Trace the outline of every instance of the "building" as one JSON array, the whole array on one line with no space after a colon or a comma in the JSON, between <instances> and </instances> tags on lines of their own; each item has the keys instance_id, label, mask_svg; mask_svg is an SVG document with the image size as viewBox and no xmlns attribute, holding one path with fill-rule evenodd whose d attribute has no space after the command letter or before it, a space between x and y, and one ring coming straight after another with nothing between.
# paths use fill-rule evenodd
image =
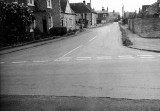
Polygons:
<instances>
[{"instance_id":1,"label":"building","mask_svg":"<svg viewBox=\"0 0 160 111\"><path fill-rule=\"evenodd\" d=\"M97 11L98 15L98 17L97 22L100 23L105 24L105 23L118 21L120 18L120 13L119 12L115 12L113 9L113 12L108 12L108 6L106 11L104 8L105 7L102 7L102 11Z\"/></svg>"},{"instance_id":2,"label":"building","mask_svg":"<svg viewBox=\"0 0 160 111\"><path fill-rule=\"evenodd\" d=\"M160 0L156 0L158 1L154 3L148 7L145 11L146 12L144 12L146 17L157 17L155 18L159 17L160 19Z\"/></svg>"},{"instance_id":3,"label":"building","mask_svg":"<svg viewBox=\"0 0 160 111\"><path fill-rule=\"evenodd\" d=\"M35 15L35 20L34 24L31 25L31 29L37 27L41 32L48 33L50 28L55 27L60 27L62 26L67 27L68 31L70 29L75 29L75 14L71 9L68 0L3 0L6 2L10 3L12 2L24 5L29 7L28 8L32 11L33 11L34 17Z\"/></svg>"},{"instance_id":4,"label":"building","mask_svg":"<svg viewBox=\"0 0 160 111\"><path fill-rule=\"evenodd\" d=\"M67 30L71 29L72 30L76 28L76 14L75 13L71 8L68 0L60 0L61 10L61 24L63 27L67 27Z\"/></svg>"},{"instance_id":5,"label":"building","mask_svg":"<svg viewBox=\"0 0 160 111\"><path fill-rule=\"evenodd\" d=\"M85 1L82 2L84 3L71 3L70 5L72 9L76 14L76 24L77 26L84 25L82 26L87 28L88 27L92 27L96 26L97 22L97 14L91 7L89 3L87 5Z\"/></svg>"},{"instance_id":6,"label":"building","mask_svg":"<svg viewBox=\"0 0 160 111\"><path fill-rule=\"evenodd\" d=\"M103 6L101 11L97 11L98 16L97 21L98 24L102 23L103 24L108 22L108 15L109 17L108 11L108 7L106 11Z\"/></svg>"}]
</instances>

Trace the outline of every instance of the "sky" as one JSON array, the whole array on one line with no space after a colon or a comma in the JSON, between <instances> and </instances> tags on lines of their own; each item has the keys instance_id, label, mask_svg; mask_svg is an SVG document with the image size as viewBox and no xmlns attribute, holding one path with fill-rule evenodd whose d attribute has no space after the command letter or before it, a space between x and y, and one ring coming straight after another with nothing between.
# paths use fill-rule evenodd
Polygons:
<instances>
[{"instance_id":1,"label":"sky","mask_svg":"<svg viewBox=\"0 0 160 111\"><path fill-rule=\"evenodd\" d=\"M157 1L158 0L91 0L92 8L94 8L97 12L97 10L101 10L103 6L106 10L108 6L109 12L112 12L114 9L116 12L120 12L121 15L122 11L122 7L124 4L124 8L127 13L127 11L132 12L136 11L135 10L139 11L139 8L142 8L142 5L150 5ZM76 3L83 2L83 0L69 0L70 3ZM89 4L90 0L85 0L87 4L88 2Z\"/></svg>"}]
</instances>

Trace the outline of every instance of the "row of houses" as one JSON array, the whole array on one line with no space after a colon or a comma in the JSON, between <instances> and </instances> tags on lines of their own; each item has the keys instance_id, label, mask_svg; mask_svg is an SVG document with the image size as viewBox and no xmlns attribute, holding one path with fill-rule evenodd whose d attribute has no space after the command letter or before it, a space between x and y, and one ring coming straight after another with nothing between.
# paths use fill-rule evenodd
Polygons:
<instances>
[{"instance_id":1,"label":"row of houses","mask_svg":"<svg viewBox=\"0 0 160 111\"><path fill-rule=\"evenodd\" d=\"M156 2L150 5L142 5L142 8L139 8L139 9L138 13L137 11L133 12L125 12L124 14L124 18L130 18L128 19L135 18L160 18L160 0L157 0Z\"/></svg>"},{"instance_id":2,"label":"row of houses","mask_svg":"<svg viewBox=\"0 0 160 111\"><path fill-rule=\"evenodd\" d=\"M34 28L37 27L38 27L40 31L45 33L49 32L49 29L53 27L67 27L67 30L71 30L75 29L93 27L97 26L97 22L100 23L106 23L111 21L115 21L119 16L119 13L117 12L106 12L103 8L102 11L97 11L97 12L93 9L91 8L91 4L86 2L85 0L83 2L79 3L69 3L69 0L0 0L0 1L4 1L8 3L15 3L27 6L29 10L31 10L33 13L35 17L35 20L31 27L32 32Z\"/></svg>"},{"instance_id":3,"label":"row of houses","mask_svg":"<svg viewBox=\"0 0 160 111\"><path fill-rule=\"evenodd\" d=\"M97 22L97 13L91 8L90 3L86 4L84 0L82 3L72 3L70 4L68 0L0 0L9 3L15 3L27 6L29 10L31 10L33 13L35 17L35 21L34 22L31 26L31 29L37 27L39 28L41 32L48 32L50 28L55 27L67 27L67 30L71 29L71 30L82 27L91 27L96 26Z\"/></svg>"}]
</instances>

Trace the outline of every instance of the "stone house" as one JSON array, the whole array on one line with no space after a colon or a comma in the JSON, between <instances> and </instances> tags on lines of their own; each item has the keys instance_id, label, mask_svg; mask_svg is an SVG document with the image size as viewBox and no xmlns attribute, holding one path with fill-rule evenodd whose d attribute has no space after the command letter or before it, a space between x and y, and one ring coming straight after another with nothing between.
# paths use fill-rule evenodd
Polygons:
<instances>
[{"instance_id":1,"label":"stone house","mask_svg":"<svg viewBox=\"0 0 160 111\"><path fill-rule=\"evenodd\" d=\"M71 8L68 0L60 0L61 8L61 24L63 27L67 27L67 30L72 29L70 30L76 29L76 14L75 13Z\"/></svg>"},{"instance_id":2,"label":"stone house","mask_svg":"<svg viewBox=\"0 0 160 111\"><path fill-rule=\"evenodd\" d=\"M31 26L31 30L35 28L35 27L39 28L41 32L48 33L50 28L55 27L59 27L64 26L68 28L68 29L70 28L74 29L75 27L75 14L73 14L73 11L71 11L68 1L69 0L4 0L5 2L9 2L9 3L13 2L27 6L33 13L35 17L35 21L34 22ZM66 1L66 4L62 3L65 1Z\"/></svg>"},{"instance_id":3,"label":"stone house","mask_svg":"<svg viewBox=\"0 0 160 111\"><path fill-rule=\"evenodd\" d=\"M86 28L89 27L93 27L97 25L97 14L91 7L89 3L87 5L84 0L83 3L71 3L70 5L72 9L76 14L76 25L77 27L81 26Z\"/></svg>"},{"instance_id":4,"label":"stone house","mask_svg":"<svg viewBox=\"0 0 160 111\"><path fill-rule=\"evenodd\" d=\"M146 17L154 17L158 18L159 17L160 19L160 0L156 0L158 1L154 3L147 8L146 9L144 13Z\"/></svg>"},{"instance_id":5,"label":"stone house","mask_svg":"<svg viewBox=\"0 0 160 111\"><path fill-rule=\"evenodd\" d=\"M108 7L106 11L103 6L101 11L97 11L98 16L97 21L98 24L104 24L108 22L107 17L108 19L109 14L108 13Z\"/></svg>"}]
</instances>

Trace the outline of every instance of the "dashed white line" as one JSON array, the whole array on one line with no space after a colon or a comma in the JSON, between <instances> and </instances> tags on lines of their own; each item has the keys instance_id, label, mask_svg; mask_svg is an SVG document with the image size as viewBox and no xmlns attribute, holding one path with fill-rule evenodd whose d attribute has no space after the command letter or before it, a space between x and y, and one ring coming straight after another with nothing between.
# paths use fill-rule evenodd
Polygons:
<instances>
[{"instance_id":1,"label":"dashed white line","mask_svg":"<svg viewBox=\"0 0 160 111\"><path fill-rule=\"evenodd\" d=\"M28 61L19 61L15 62L11 62L11 63L16 64L26 63Z\"/></svg>"},{"instance_id":2,"label":"dashed white line","mask_svg":"<svg viewBox=\"0 0 160 111\"><path fill-rule=\"evenodd\" d=\"M150 56L146 57L148 56L144 57L139 57L142 59L151 59L156 57Z\"/></svg>"},{"instance_id":3,"label":"dashed white line","mask_svg":"<svg viewBox=\"0 0 160 111\"><path fill-rule=\"evenodd\" d=\"M78 46L77 48L75 48L64 55L61 57L64 57L69 54L78 49L83 46L82 45Z\"/></svg>"},{"instance_id":4,"label":"dashed white line","mask_svg":"<svg viewBox=\"0 0 160 111\"><path fill-rule=\"evenodd\" d=\"M68 61L73 57L61 57L55 60L53 61Z\"/></svg>"},{"instance_id":5,"label":"dashed white line","mask_svg":"<svg viewBox=\"0 0 160 111\"><path fill-rule=\"evenodd\" d=\"M89 57L77 57L76 60L91 60L93 58Z\"/></svg>"},{"instance_id":6,"label":"dashed white line","mask_svg":"<svg viewBox=\"0 0 160 111\"><path fill-rule=\"evenodd\" d=\"M154 55L136 55L139 57L152 57Z\"/></svg>"},{"instance_id":7,"label":"dashed white line","mask_svg":"<svg viewBox=\"0 0 160 111\"><path fill-rule=\"evenodd\" d=\"M95 37L89 40L89 42L93 41L96 37L95 35Z\"/></svg>"},{"instance_id":8,"label":"dashed white line","mask_svg":"<svg viewBox=\"0 0 160 111\"><path fill-rule=\"evenodd\" d=\"M4 64L6 62L0 62L0 64Z\"/></svg>"}]
</instances>

